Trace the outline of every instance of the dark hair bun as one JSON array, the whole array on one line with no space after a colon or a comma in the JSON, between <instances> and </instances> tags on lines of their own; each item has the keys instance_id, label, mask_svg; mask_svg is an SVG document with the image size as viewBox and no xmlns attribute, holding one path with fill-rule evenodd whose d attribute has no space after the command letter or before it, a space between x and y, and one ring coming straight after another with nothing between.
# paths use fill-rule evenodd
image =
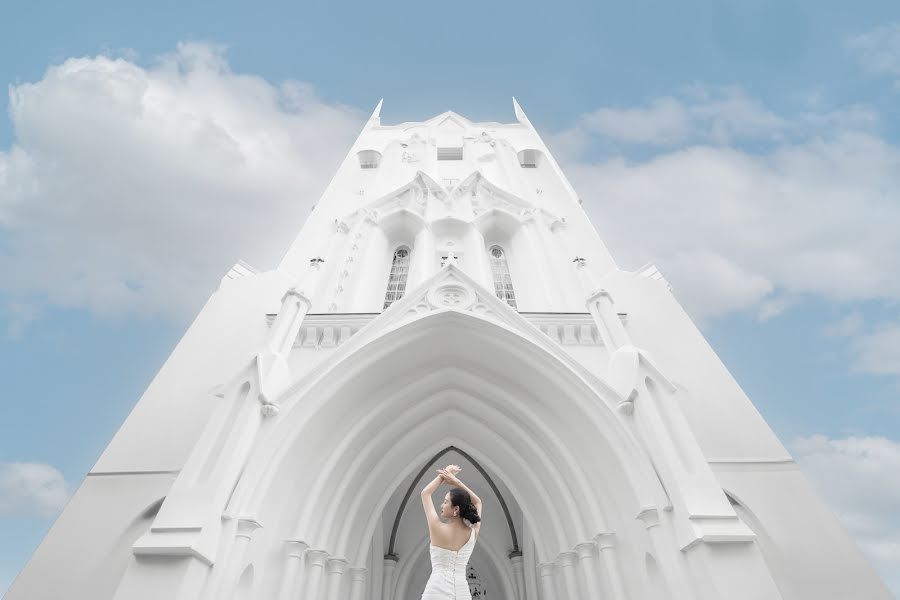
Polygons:
<instances>
[{"instance_id":1,"label":"dark hair bun","mask_svg":"<svg viewBox=\"0 0 900 600\"><path fill-rule=\"evenodd\" d=\"M473 524L475 524L481 521L481 518L474 504L469 503L465 508L461 509L460 514L463 518Z\"/></svg>"},{"instance_id":2,"label":"dark hair bun","mask_svg":"<svg viewBox=\"0 0 900 600\"><path fill-rule=\"evenodd\" d=\"M461 488L451 488L450 493L451 501L452 505L460 508L460 516L474 525L482 520L475 506L471 501L471 495L465 490Z\"/></svg>"}]
</instances>

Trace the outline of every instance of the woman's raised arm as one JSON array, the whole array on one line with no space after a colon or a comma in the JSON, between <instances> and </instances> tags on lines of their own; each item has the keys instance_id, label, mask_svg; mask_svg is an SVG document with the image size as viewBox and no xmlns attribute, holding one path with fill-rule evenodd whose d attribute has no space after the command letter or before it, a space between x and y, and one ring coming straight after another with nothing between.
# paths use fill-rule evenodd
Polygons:
<instances>
[{"instance_id":1,"label":"woman's raised arm","mask_svg":"<svg viewBox=\"0 0 900 600\"><path fill-rule=\"evenodd\" d=\"M443 475L440 474L422 489L420 494L427 522L430 530L440 524L440 518L435 509L432 498L433 493L443 481Z\"/></svg>"}]
</instances>

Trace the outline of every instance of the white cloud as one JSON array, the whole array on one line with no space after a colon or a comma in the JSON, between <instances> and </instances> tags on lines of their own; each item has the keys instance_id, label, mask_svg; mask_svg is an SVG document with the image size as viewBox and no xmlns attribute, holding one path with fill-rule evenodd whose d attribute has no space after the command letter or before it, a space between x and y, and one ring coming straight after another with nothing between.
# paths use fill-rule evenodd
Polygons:
<instances>
[{"instance_id":1,"label":"white cloud","mask_svg":"<svg viewBox=\"0 0 900 600\"><path fill-rule=\"evenodd\" d=\"M848 42L848 46L857 53L862 65L872 73L900 77L900 23L893 23L880 26L868 32L852 37ZM896 84L900 87L900 79Z\"/></svg>"},{"instance_id":2,"label":"white cloud","mask_svg":"<svg viewBox=\"0 0 900 600\"><path fill-rule=\"evenodd\" d=\"M795 303L795 299L784 297L776 297L765 300L761 303L758 310L757 317L760 322L764 322L772 319L782 314L791 306Z\"/></svg>"},{"instance_id":3,"label":"white cloud","mask_svg":"<svg viewBox=\"0 0 900 600\"><path fill-rule=\"evenodd\" d=\"M846 315L837 321L829 324L823 328L823 332L826 336L835 337L848 337L860 333L863 329L865 325L865 320L860 312L855 311Z\"/></svg>"},{"instance_id":4,"label":"white cloud","mask_svg":"<svg viewBox=\"0 0 900 600\"><path fill-rule=\"evenodd\" d=\"M900 375L900 322L896 322L874 327L872 331L856 337L853 341L853 349L857 355L853 365L855 369L862 372L885 375Z\"/></svg>"},{"instance_id":5,"label":"white cloud","mask_svg":"<svg viewBox=\"0 0 900 600\"><path fill-rule=\"evenodd\" d=\"M773 318L807 295L838 302L900 299L900 234L900 149L870 131L878 116L859 106L835 112L802 115L793 120L760 116L760 131L782 129L787 135L753 151L738 146L698 144L667 150L637 161L614 156L594 163L570 155L564 166L599 231L622 268L635 268L651 260L658 265L694 318L700 320L742 310L754 309L761 320ZM589 143L603 144L603 138L583 123L579 130ZM697 107L687 109L689 114L713 110L702 96ZM728 122L753 123L748 117ZM748 112L766 116L762 108ZM757 106L741 99L737 105Z\"/></svg>"},{"instance_id":6,"label":"white cloud","mask_svg":"<svg viewBox=\"0 0 900 600\"><path fill-rule=\"evenodd\" d=\"M668 96L652 100L647 107L631 108L614 108L604 107L583 116L578 127L615 141L662 146L671 146L694 141L702 141L725 144L737 139L749 139L767 138L776 135L785 125L782 119L763 108L761 104L737 87L693 85L684 89L681 98Z\"/></svg>"},{"instance_id":7,"label":"white cloud","mask_svg":"<svg viewBox=\"0 0 900 600\"><path fill-rule=\"evenodd\" d=\"M847 337L849 341L848 349L852 358L852 369L857 372L881 375L900 375L900 321L884 321L867 323L859 312L853 312L823 328L823 334L827 336Z\"/></svg>"},{"instance_id":8,"label":"white cloud","mask_svg":"<svg viewBox=\"0 0 900 600\"><path fill-rule=\"evenodd\" d=\"M62 509L69 497L68 486L61 472L48 464L32 462L14 462L12 463L0 463L0 516L19 515L53 516Z\"/></svg>"},{"instance_id":9,"label":"white cloud","mask_svg":"<svg viewBox=\"0 0 900 600\"><path fill-rule=\"evenodd\" d=\"M274 266L307 217L311 207L363 125L364 115L356 109L322 102L307 84L289 81L276 86L260 78L231 72L221 50L204 44L181 44L175 53L163 57L151 68L104 56L71 59L48 69L41 81L10 87L10 115L17 135L13 146L0 154L0 232L6 240L0 254L0 289L19 303L33 303L34 297L53 305L85 307L102 316L130 313L184 316L194 314L230 266L239 258L263 268Z\"/></svg>"},{"instance_id":10,"label":"white cloud","mask_svg":"<svg viewBox=\"0 0 900 600\"><path fill-rule=\"evenodd\" d=\"M830 439L822 434L794 440L791 448L803 470L826 500L886 582L896 593L900 592L900 443L880 437L851 437L844 439Z\"/></svg>"},{"instance_id":11,"label":"white cloud","mask_svg":"<svg viewBox=\"0 0 900 600\"><path fill-rule=\"evenodd\" d=\"M691 134L690 118L683 104L674 98L667 97L655 100L649 107L620 109L601 108L583 117L583 124L592 131L616 140L664 145L682 142Z\"/></svg>"}]
</instances>

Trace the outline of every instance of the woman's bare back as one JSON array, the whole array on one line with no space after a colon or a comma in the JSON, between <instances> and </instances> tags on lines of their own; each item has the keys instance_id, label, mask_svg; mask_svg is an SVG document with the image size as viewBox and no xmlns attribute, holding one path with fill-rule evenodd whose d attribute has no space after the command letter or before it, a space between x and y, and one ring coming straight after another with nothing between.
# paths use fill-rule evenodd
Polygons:
<instances>
[{"instance_id":1,"label":"woman's bare back","mask_svg":"<svg viewBox=\"0 0 900 600\"><path fill-rule=\"evenodd\" d=\"M437 528L433 528L431 532L431 545L453 551L458 551L467 543L471 536L477 537L479 526L475 526L462 528L446 524L442 524Z\"/></svg>"}]
</instances>

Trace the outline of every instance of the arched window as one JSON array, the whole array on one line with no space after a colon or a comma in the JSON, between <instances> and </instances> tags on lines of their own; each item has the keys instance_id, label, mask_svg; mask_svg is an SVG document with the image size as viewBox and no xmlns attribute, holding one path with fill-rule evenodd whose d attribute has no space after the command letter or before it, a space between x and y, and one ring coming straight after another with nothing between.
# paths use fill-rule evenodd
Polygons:
<instances>
[{"instance_id":1,"label":"arched window","mask_svg":"<svg viewBox=\"0 0 900 600\"><path fill-rule=\"evenodd\" d=\"M504 251L500 246L494 245L489 249L491 267L495 291L496 295L515 309L517 308L516 301L506 257Z\"/></svg>"},{"instance_id":2,"label":"arched window","mask_svg":"<svg viewBox=\"0 0 900 600\"><path fill-rule=\"evenodd\" d=\"M394 254L383 308L386 309L395 301L400 299L403 295L405 291L409 269L410 255L410 250L406 247L401 247L396 250Z\"/></svg>"}]
</instances>

